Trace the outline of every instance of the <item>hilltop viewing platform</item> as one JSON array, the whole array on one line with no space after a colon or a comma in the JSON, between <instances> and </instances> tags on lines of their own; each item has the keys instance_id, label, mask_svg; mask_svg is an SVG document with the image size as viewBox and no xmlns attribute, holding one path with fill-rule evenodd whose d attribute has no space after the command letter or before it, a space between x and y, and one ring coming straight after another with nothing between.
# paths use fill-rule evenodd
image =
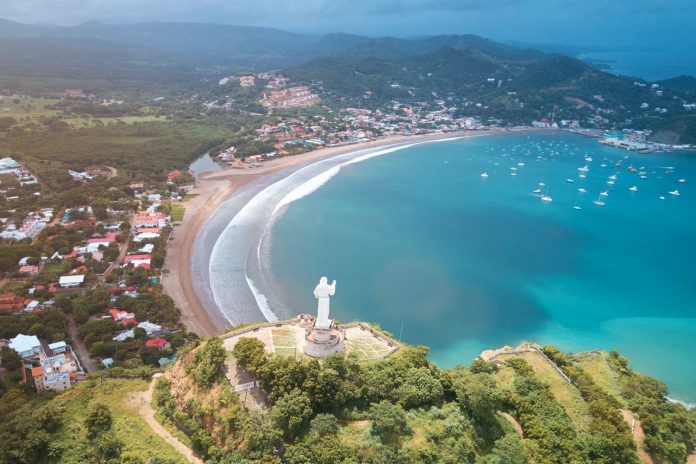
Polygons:
<instances>
[{"instance_id":1,"label":"hilltop viewing platform","mask_svg":"<svg viewBox=\"0 0 696 464\"><path fill-rule=\"evenodd\" d=\"M284 321L254 324L228 333L222 336L224 348L230 352L242 337L256 338L265 344L266 352L283 356L310 356L305 353L305 348L308 342L308 332L315 320L313 316L301 315L296 318ZM387 358L400 349L401 345L396 341L382 332L363 322L353 322L345 324L336 324L334 329L342 334L342 349L335 352L344 352L348 356L353 357L358 361L369 361Z\"/></svg>"}]
</instances>

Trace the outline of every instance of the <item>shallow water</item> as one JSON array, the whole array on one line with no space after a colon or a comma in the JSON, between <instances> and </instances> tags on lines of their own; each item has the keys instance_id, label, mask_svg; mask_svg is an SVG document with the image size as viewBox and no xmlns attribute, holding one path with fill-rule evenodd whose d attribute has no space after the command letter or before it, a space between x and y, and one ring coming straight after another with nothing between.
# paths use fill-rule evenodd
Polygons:
<instances>
[{"instance_id":1,"label":"shallow water","mask_svg":"<svg viewBox=\"0 0 696 464\"><path fill-rule=\"evenodd\" d=\"M408 343L430 345L432 359L442 367L468 363L483 350L528 340L555 344L566 350L617 349L629 357L634 367L668 382L673 397L696 403L696 273L692 272L696 256L696 187L696 156L692 153L636 154L599 145L595 140L567 134L488 136L417 146L347 166L314 193L291 203L272 231L269 264L273 285L264 289L272 309L281 316L316 311L311 291L322 274L338 280L337 294L332 301L332 317L345 321L356 319L376 322ZM628 166L645 167L647 180L627 171ZM538 187L554 199L547 204L531 192ZM603 208L594 204L601 191L608 191ZM581 166L589 165L586 179L579 178ZM614 185L606 184L612 174L618 176ZM681 196L667 194L677 188Z\"/></svg>"},{"instance_id":2,"label":"shallow water","mask_svg":"<svg viewBox=\"0 0 696 464\"><path fill-rule=\"evenodd\" d=\"M189 167L194 176L198 177L201 173L206 172L216 172L220 170L221 166L217 163L215 161L209 153L205 153L194 161Z\"/></svg>"}]
</instances>

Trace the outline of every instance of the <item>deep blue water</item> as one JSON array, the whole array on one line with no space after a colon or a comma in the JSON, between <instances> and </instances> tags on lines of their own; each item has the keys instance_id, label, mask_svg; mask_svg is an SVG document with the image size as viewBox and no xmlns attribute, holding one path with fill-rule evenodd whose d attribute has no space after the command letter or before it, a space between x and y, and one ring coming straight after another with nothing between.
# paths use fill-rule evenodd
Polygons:
<instances>
[{"instance_id":1,"label":"deep blue water","mask_svg":"<svg viewBox=\"0 0 696 464\"><path fill-rule=\"evenodd\" d=\"M622 75L642 78L650 81L666 79L682 75L696 76L696 58L691 50L680 51L676 50L631 50L627 51L609 51L585 53L578 56L582 59L598 60L610 67L611 72Z\"/></svg>"},{"instance_id":2,"label":"deep blue water","mask_svg":"<svg viewBox=\"0 0 696 464\"><path fill-rule=\"evenodd\" d=\"M322 274L339 281L330 316L345 321L357 319L375 322L408 343L430 346L432 360L442 367L468 363L483 350L530 341L555 344L565 350L616 349L627 355L635 368L666 381L673 397L696 403L696 153L637 154L602 146L595 140L567 134L517 135L472 138L417 146L348 166L313 194L291 204L273 229L269 267L286 307L279 310L296 314L315 311L312 289ZM647 180L627 171L628 166L645 167ZM547 204L531 192L538 187L554 199ZM606 189L605 207L593 204ZM585 179L578 177L583 164L590 168ZM618 177L614 185L606 184L612 173ZM681 196L667 194L677 188Z\"/></svg>"}]
</instances>

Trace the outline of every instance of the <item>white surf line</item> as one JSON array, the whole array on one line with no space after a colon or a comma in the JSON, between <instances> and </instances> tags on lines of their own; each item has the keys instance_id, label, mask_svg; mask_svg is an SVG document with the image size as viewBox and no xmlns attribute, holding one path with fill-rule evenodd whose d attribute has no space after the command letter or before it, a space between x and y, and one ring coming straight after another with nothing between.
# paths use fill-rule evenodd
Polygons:
<instances>
[{"instance_id":1,"label":"white surf line","mask_svg":"<svg viewBox=\"0 0 696 464\"><path fill-rule=\"evenodd\" d=\"M210 286L214 301L230 324L235 324L225 312L212 286L213 265L214 257L219 255L221 243L220 237L225 236L230 228L236 228L243 230L264 219L265 223L257 245L256 255L261 267L260 254L261 241L269 224L267 219L272 219L281 208L314 192L341 171L341 167L360 162L421 144L451 141L466 138L458 136L440 139L415 142L402 145L384 147L362 154L357 154L369 149L358 150L341 155L317 161L296 171L280 180L264 188L255 195L243 206L222 231L211 252L209 266ZM244 261L244 273L247 285L262 315L269 321L278 321L277 315L270 308L267 297L257 287L247 273L248 263L248 252ZM293 183L306 174L306 170L315 169L318 164L330 163L345 158L350 158L339 165L333 166L292 188ZM275 196L282 193L285 188L292 189L279 200L272 211L269 218L262 218L263 209L268 207L269 201L273 202ZM482 136L489 134L481 134L465 137Z\"/></svg>"}]
</instances>

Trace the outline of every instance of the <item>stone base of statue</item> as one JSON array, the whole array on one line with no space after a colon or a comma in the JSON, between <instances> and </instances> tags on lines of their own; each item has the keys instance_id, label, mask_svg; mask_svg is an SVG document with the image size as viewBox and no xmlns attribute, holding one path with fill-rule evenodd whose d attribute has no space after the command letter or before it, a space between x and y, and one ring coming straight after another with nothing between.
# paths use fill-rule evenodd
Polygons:
<instances>
[{"instance_id":1,"label":"stone base of statue","mask_svg":"<svg viewBox=\"0 0 696 464\"><path fill-rule=\"evenodd\" d=\"M309 356L317 358L324 358L332 354L345 351L344 333L343 329L335 325L332 320L330 324L317 324L316 320L305 330L305 339L304 352Z\"/></svg>"}]
</instances>

